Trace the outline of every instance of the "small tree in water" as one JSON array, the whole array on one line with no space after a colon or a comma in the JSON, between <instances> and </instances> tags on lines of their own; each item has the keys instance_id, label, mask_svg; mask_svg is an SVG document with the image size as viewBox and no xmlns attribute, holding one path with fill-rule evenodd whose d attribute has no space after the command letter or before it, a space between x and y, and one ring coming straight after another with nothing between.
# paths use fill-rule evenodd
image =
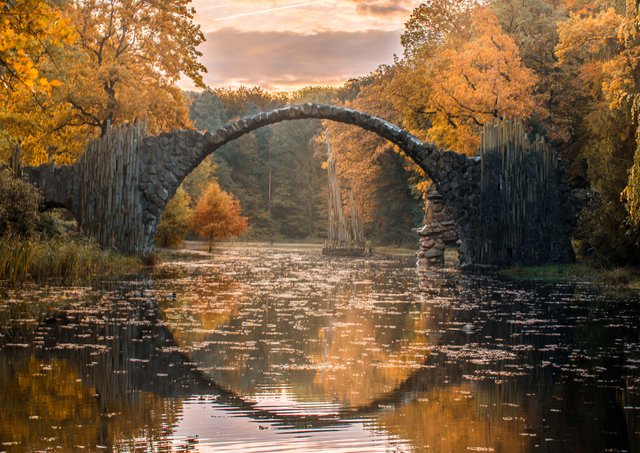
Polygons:
<instances>
[{"instance_id":1,"label":"small tree in water","mask_svg":"<svg viewBox=\"0 0 640 453\"><path fill-rule=\"evenodd\" d=\"M212 243L214 239L225 239L239 235L247 228L247 217L241 215L241 209L239 201L230 194L222 191L217 182L213 181L208 185L196 206L193 213L193 227L200 237L209 241L209 253L212 249Z\"/></svg>"}]
</instances>

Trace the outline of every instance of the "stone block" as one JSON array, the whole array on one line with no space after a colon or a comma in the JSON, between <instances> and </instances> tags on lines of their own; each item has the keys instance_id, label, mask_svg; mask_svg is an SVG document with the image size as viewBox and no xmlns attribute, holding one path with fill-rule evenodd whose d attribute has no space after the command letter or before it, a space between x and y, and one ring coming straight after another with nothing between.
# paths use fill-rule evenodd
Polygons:
<instances>
[{"instance_id":1,"label":"stone block","mask_svg":"<svg viewBox=\"0 0 640 453\"><path fill-rule=\"evenodd\" d=\"M425 258L429 259L434 258L441 257L445 254L443 249L432 248L432 249L426 251L425 254Z\"/></svg>"}]
</instances>

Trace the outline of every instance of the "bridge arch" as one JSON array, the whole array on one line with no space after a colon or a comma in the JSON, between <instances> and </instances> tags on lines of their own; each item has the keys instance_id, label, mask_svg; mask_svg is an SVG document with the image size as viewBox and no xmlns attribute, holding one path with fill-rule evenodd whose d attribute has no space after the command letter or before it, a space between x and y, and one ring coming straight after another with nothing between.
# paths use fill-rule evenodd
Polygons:
<instances>
[{"instance_id":1,"label":"bridge arch","mask_svg":"<svg viewBox=\"0 0 640 453\"><path fill-rule=\"evenodd\" d=\"M226 144L259 128L285 121L308 119L324 119L353 125L374 133L396 145L423 170L434 183L457 224L459 236L462 240L461 261L466 262L472 260L472 242L465 243L465 231L473 236L473 207L479 213L479 167L476 160L454 152L442 150L431 143L425 143L406 131L378 117L347 108L316 104L302 104L260 113L240 119L211 133L203 133L189 130L172 132L145 139L142 145L145 161L141 169L141 189L148 204L146 215L152 225L151 231L155 232L155 226L166 204L186 177L207 157ZM147 242L144 248L145 252L151 250L152 244ZM152 240L153 234L149 234L148 240ZM157 177L164 174L164 178Z\"/></svg>"},{"instance_id":2,"label":"bridge arch","mask_svg":"<svg viewBox=\"0 0 640 453\"><path fill-rule=\"evenodd\" d=\"M73 166L46 165L39 167L28 167L24 169L27 178L41 188L47 204L67 207L75 216L83 232L94 238L104 247L113 247L129 254L147 255L153 251L153 239L162 211L184 179L208 156L224 145L261 127L285 121L308 119L325 119L353 125L372 132L395 144L431 178L453 218L461 241L460 252L461 264L472 264L475 256L474 239L479 222L480 204L480 166L478 160L454 152L442 150L430 143L423 142L406 131L378 117L354 110L335 106L307 103L255 114L226 125L213 133L190 130L176 131L148 137L140 123L114 128L103 137L90 143L83 157Z\"/></svg>"}]
</instances>

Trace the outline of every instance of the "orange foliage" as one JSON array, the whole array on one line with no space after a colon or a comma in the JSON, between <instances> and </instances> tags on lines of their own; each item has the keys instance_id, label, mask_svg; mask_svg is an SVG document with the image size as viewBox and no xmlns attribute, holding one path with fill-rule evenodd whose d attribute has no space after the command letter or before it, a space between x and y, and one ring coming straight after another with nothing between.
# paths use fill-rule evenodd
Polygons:
<instances>
[{"instance_id":1,"label":"orange foliage","mask_svg":"<svg viewBox=\"0 0 640 453\"><path fill-rule=\"evenodd\" d=\"M512 116L529 118L543 111L541 104L534 94L537 78L534 72L523 65L516 42L502 30L495 15L487 9L478 9L474 14L472 25L472 40L461 42L453 36L447 46L440 50L430 62L433 67L431 78L431 89L430 104L435 112L429 132L431 139L443 146L468 154L475 154L479 143L479 133L481 126L498 118Z\"/></svg>"},{"instance_id":2,"label":"orange foliage","mask_svg":"<svg viewBox=\"0 0 640 453\"><path fill-rule=\"evenodd\" d=\"M377 423L391 434L407 440L419 451L453 452L476 451L508 452L513 453L531 451L531 438L521 435L527 431L527 423L518 405L505 402L499 405L494 402L496 397L468 382L459 384L437 387L420 393L411 401L397 409L383 414ZM440 379L448 379L444 375Z\"/></svg>"},{"instance_id":3,"label":"orange foliage","mask_svg":"<svg viewBox=\"0 0 640 453\"><path fill-rule=\"evenodd\" d=\"M228 193L221 190L217 182L213 181L208 185L196 206L193 213L193 226L197 233L203 238L207 239L211 242L214 238L219 239L224 239L236 236L242 233L247 227L247 217L241 215L241 208L238 200Z\"/></svg>"},{"instance_id":4,"label":"orange foliage","mask_svg":"<svg viewBox=\"0 0 640 453\"><path fill-rule=\"evenodd\" d=\"M447 29L449 33L425 47L425 52L411 52L413 57L402 61L396 66L393 78L387 85L384 95L402 117L402 124L418 137L435 142L439 146L468 154L476 154L481 129L484 124L500 118L516 116L526 119L546 114L543 105L544 98L536 94L536 88L539 78L534 71L523 63L518 46L514 38L503 29L495 13L488 7L468 7L459 11L456 18L460 23Z\"/></svg>"},{"instance_id":5,"label":"orange foliage","mask_svg":"<svg viewBox=\"0 0 640 453\"><path fill-rule=\"evenodd\" d=\"M612 109L631 109L632 117L634 122L636 138L636 149L633 161L633 165L629 173L629 180L621 195L621 199L625 204L632 225L640 228L640 70L640 4L633 0L627 0L627 8L626 15L619 29L618 42L621 52L604 65L605 79L603 83L603 91Z\"/></svg>"}]
</instances>

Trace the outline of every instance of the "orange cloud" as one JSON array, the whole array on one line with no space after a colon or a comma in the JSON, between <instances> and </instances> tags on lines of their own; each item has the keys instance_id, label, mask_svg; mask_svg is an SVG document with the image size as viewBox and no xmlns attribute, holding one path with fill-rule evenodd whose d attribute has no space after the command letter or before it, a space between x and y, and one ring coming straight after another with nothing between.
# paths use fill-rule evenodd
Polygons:
<instances>
[{"instance_id":1,"label":"orange cloud","mask_svg":"<svg viewBox=\"0 0 640 453\"><path fill-rule=\"evenodd\" d=\"M271 90L295 89L305 85L325 84L334 85L339 84L354 76L367 74L381 64L392 62L394 54L402 52L399 39L401 30L389 31L372 30L360 32L329 31L310 34L291 32L265 31L256 32L239 30L231 28L225 28L205 34L207 41L199 48L203 53L202 61L209 71L204 80L213 87L248 85L258 85Z\"/></svg>"}]
</instances>

